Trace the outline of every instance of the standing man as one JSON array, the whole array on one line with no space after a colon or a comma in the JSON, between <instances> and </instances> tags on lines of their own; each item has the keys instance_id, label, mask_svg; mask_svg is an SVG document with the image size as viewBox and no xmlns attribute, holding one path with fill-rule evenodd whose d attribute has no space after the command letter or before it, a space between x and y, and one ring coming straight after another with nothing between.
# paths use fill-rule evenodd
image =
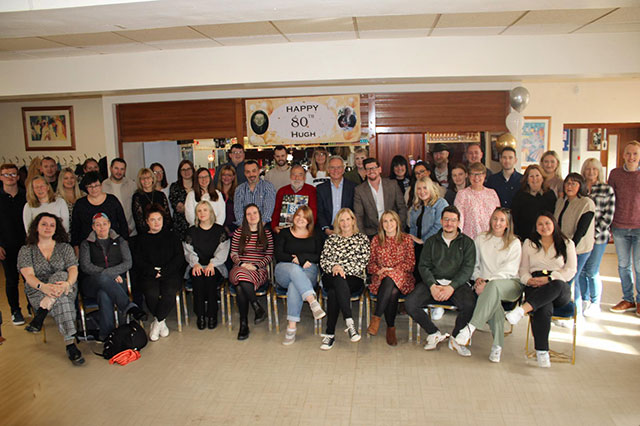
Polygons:
<instances>
[{"instance_id":1,"label":"standing man","mask_svg":"<svg viewBox=\"0 0 640 426\"><path fill-rule=\"evenodd\" d=\"M126 171L127 165L125 160L121 158L114 158L110 164L110 178L102 182L102 189L105 193L114 195L120 202L124 211L125 216L130 237L137 234L134 220L132 212L132 198L137 189L136 183L132 180L126 177Z\"/></svg>"},{"instance_id":2,"label":"standing man","mask_svg":"<svg viewBox=\"0 0 640 426\"><path fill-rule=\"evenodd\" d=\"M430 350L436 349L437 345L448 337L448 333L442 334L424 310L428 304L442 302L450 302L458 308L458 313L453 331L449 340L449 348L457 351L460 356L470 356L472 352L465 346L460 345L455 341L455 337L466 324L471 320L476 301L474 293L468 282L474 269L476 254L475 245L472 239L462 233L458 227L460 216L458 209L454 206L448 206L443 211L441 219L442 229L426 240L419 259L418 267L422 282L418 283L413 291L407 296L405 304L407 312L428 334L425 349Z\"/></svg>"},{"instance_id":3,"label":"standing man","mask_svg":"<svg viewBox=\"0 0 640 426\"><path fill-rule=\"evenodd\" d=\"M245 207L250 204L256 204L261 213L263 222L267 228L270 226L275 204L276 192L274 187L269 181L261 180L259 176L260 172L258 164L255 160L249 160L244 165L244 172L246 181L238 186L235 191L234 200L234 212L237 226L241 226L243 220Z\"/></svg>"},{"instance_id":4,"label":"standing man","mask_svg":"<svg viewBox=\"0 0 640 426\"><path fill-rule=\"evenodd\" d=\"M329 158L328 169L330 180L321 184L316 187L318 208L318 218L317 222L318 226L326 236L333 234L333 223L338 211L342 208L348 208L353 210L354 194L357 185L345 177L345 164L344 159L340 156L333 156Z\"/></svg>"},{"instance_id":5,"label":"standing man","mask_svg":"<svg viewBox=\"0 0 640 426\"><path fill-rule=\"evenodd\" d=\"M12 321L14 325L21 325L25 323L19 304L19 278L17 264L17 258L20 247L24 244L26 236L22 216L23 209L26 202L26 191L18 185L18 167L13 164L3 164L0 168L0 179L2 183L0 190L0 259L3 263L6 285L6 294L11 310Z\"/></svg>"},{"instance_id":6,"label":"standing man","mask_svg":"<svg viewBox=\"0 0 640 426\"><path fill-rule=\"evenodd\" d=\"M483 152L480 146L480 144L476 143L472 143L467 146L466 157L468 162L468 166L475 163L482 163L483 156ZM487 166L487 174L487 180L492 174L491 170Z\"/></svg>"},{"instance_id":7,"label":"standing man","mask_svg":"<svg viewBox=\"0 0 640 426\"><path fill-rule=\"evenodd\" d=\"M277 191L281 188L290 185L290 173L291 167L287 162L287 149L282 145L277 145L274 150L274 167L269 170L265 175L265 180L272 183Z\"/></svg>"},{"instance_id":8,"label":"standing man","mask_svg":"<svg viewBox=\"0 0 640 426\"><path fill-rule=\"evenodd\" d=\"M495 190L498 195L502 207L511 208L513 198L520 188L521 179L523 175L515 170L515 166L517 162L516 152L514 148L510 147L505 147L500 154L500 163L502 167L501 172L492 175L487 178L486 186Z\"/></svg>"},{"instance_id":9,"label":"standing man","mask_svg":"<svg viewBox=\"0 0 640 426\"><path fill-rule=\"evenodd\" d=\"M52 188L55 194L57 189L58 173L58 169L56 161L52 158L47 156L42 159L41 166L41 172L45 179L49 184Z\"/></svg>"},{"instance_id":10,"label":"standing man","mask_svg":"<svg viewBox=\"0 0 640 426\"><path fill-rule=\"evenodd\" d=\"M230 165L234 167L236 171L237 183L239 185L247 181L244 169L245 167L245 153L244 148L242 144L237 143L232 145L231 146L228 154L229 162L219 165L216 169L214 177L214 186L217 185L219 173L224 165Z\"/></svg>"},{"instance_id":11,"label":"standing man","mask_svg":"<svg viewBox=\"0 0 640 426\"><path fill-rule=\"evenodd\" d=\"M631 141L625 147L623 156L625 162L623 166L613 169L610 174L608 182L615 192L615 211L611 227L618 259L618 269L622 287L623 300L610 309L617 313L635 310L636 315L640 316L640 197L639 193L640 185L640 141ZM634 274L636 294L634 298Z\"/></svg>"},{"instance_id":12,"label":"standing man","mask_svg":"<svg viewBox=\"0 0 640 426\"><path fill-rule=\"evenodd\" d=\"M305 205L309 206L313 213L314 222L317 220L317 211L316 188L313 186L305 183L306 170L300 165L296 164L290 168L290 184L280 188L277 192L275 206L271 221L272 225L272 229L275 233L279 233L282 228L292 226L293 216L298 206Z\"/></svg>"},{"instance_id":13,"label":"standing man","mask_svg":"<svg viewBox=\"0 0 640 426\"><path fill-rule=\"evenodd\" d=\"M386 210L392 210L398 213L402 227L406 223L407 213L407 209L402 192L399 187L398 184L386 178L381 178L381 168L376 158L369 158L363 161L365 170L367 173L367 181L357 186L354 192L354 212L357 220L357 224L360 231L367 235L370 239L378 233L379 219Z\"/></svg>"},{"instance_id":14,"label":"standing man","mask_svg":"<svg viewBox=\"0 0 640 426\"><path fill-rule=\"evenodd\" d=\"M451 167L448 160L450 153L450 149L446 144L442 143L437 143L434 147L432 155L435 164L435 168L434 172L435 176L435 181L445 188L448 188L449 184L451 180Z\"/></svg>"}]
</instances>

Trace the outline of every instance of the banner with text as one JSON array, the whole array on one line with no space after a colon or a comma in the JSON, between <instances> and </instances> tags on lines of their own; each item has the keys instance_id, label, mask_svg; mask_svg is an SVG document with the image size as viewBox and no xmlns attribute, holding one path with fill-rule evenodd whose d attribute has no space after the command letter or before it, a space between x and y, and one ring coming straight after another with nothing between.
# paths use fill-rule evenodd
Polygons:
<instances>
[{"instance_id":1,"label":"banner with text","mask_svg":"<svg viewBox=\"0 0 640 426\"><path fill-rule=\"evenodd\" d=\"M246 100L247 131L249 143L254 146L271 145L312 144L330 142L359 142L361 133L360 110L359 95L338 95L331 96L261 99Z\"/></svg>"}]
</instances>

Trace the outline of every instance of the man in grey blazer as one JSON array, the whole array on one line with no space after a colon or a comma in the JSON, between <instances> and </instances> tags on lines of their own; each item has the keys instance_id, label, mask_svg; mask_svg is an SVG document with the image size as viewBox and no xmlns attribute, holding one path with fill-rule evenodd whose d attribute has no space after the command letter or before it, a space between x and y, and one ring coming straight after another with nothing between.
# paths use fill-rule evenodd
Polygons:
<instances>
[{"instance_id":1,"label":"man in grey blazer","mask_svg":"<svg viewBox=\"0 0 640 426\"><path fill-rule=\"evenodd\" d=\"M357 221L358 229L370 238L378 233L379 219L383 212L387 210L392 210L398 213L402 224L406 224L407 212L407 207L404 200L403 195L397 183L385 178L381 178L381 168L378 162L375 158L367 158L363 163L367 176L367 180L355 188L354 199L354 211Z\"/></svg>"}]
</instances>

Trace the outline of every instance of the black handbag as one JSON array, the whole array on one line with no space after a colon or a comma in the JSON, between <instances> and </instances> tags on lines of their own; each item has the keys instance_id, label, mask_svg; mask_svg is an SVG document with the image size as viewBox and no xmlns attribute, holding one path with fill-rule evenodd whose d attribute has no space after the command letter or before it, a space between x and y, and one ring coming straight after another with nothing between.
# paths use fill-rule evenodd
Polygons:
<instances>
[{"instance_id":1,"label":"black handbag","mask_svg":"<svg viewBox=\"0 0 640 426\"><path fill-rule=\"evenodd\" d=\"M110 359L114 356L121 352L129 349L139 351L146 346L148 341L146 333L140 324L135 321L131 321L130 323L121 325L110 333L104 341L102 356L106 359Z\"/></svg>"}]
</instances>

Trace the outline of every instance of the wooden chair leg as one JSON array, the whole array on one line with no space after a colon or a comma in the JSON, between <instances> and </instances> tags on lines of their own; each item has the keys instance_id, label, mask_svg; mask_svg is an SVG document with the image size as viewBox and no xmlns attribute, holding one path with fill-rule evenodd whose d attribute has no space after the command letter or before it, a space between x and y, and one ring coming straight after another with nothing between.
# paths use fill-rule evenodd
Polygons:
<instances>
[{"instance_id":1,"label":"wooden chair leg","mask_svg":"<svg viewBox=\"0 0 640 426\"><path fill-rule=\"evenodd\" d=\"M412 342L412 339L413 321L410 315L408 319L409 325L409 334L408 341L411 342Z\"/></svg>"}]
</instances>

